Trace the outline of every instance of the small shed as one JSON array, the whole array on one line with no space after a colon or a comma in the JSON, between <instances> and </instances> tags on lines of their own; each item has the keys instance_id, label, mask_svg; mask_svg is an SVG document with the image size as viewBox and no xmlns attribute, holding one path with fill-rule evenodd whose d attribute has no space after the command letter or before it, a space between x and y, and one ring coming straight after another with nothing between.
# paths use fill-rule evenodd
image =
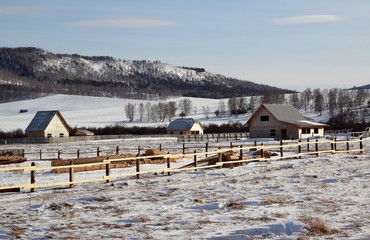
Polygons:
<instances>
[{"instance_id":1,"label":"small shed","mask_svg":"<svg viewBox=\"0 0 370 240\"><path fill-rule=\"evenodd\" d=\"M58 110L52 110L48 111L38 111L28 126L25 131L28 137L63 137L68 136L71 129L61 114Z\"/></svg>"},{"instance_id":2,"label":"small shed","mask_svg":"<svg viewBox=\"0 0 370 240\"><path fill-rule=\"evenodd\" d=\"M255 112L246 123L247 127L249 130L250 138L264 138L287 139L293 139L315 137L324 137L324 128L329 125L315 122L308 118L301 115L297 109L290 105L274 104L262 104Z\"/></svg>"},{"instance_id":3,"label":"small shed","mask_svg":"<svg viewBox=\"0 0 370 240\"><path fill-rule=\"evenodd\" d=\"M78 129L74 130L70 132L70 136L93 136L94 134L94 133L86 129Z\"/></svg>"},{"instance_id":4,"label":"small shed","mask_svg":"<svg viewBox=\"0 0 370 240\"><path fill-rule=\"evenodd\" d=\"M201 123L191 118L178 118L180 119L176 119L169 124L166 130L168 134L175 134L179 135L186 134L203 134L204 128Z\"/></svg>"}]
</instances>

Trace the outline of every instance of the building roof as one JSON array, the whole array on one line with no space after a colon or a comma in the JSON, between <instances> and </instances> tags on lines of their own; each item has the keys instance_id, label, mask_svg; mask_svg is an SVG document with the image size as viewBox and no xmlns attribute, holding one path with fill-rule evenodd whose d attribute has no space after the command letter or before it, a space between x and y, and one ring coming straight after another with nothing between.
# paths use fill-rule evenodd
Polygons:
<instances>
[{"instance_id":1,"label":"building roof","mask_svg":"<svg viewBox=\"0 0 370 240\"><path fill-rule=\"evenodd\" d=\"M201 124L198 122L191 118L178 118L180 119L176 119L169 124L167 128L168 131L179 131L190 130L193 126L196 123L200 124L201 127L203 128Z\"/></svg>"},{"instance_id":2,"label":"building roof","mask_svg":"<svg viewBox=\"0 0 370 240\"><path fill-rule=\"evenodd\" d=\"M264 104L260 107L264 107L279 121L284 122L296 125L302 127L322 126L323 127L328 125L320 123L315 122L299 113L299 111L294 107L290 105L274 104Z\"/></svg>"},{"instance_id":3,"label":"building roof","mask_svg":"<svg viewBox=\"0 0 370 240\"><path fill-rule=\"evenodd\" d=\"M57 115L60 120L69 132L70 130L70 128L62 116L59 111L55 110L52 110L48 111L38 111L28 126L25 131L28 132L33 132L44 131L47 127L55 115Z\"/></svg>"}]
</instances>

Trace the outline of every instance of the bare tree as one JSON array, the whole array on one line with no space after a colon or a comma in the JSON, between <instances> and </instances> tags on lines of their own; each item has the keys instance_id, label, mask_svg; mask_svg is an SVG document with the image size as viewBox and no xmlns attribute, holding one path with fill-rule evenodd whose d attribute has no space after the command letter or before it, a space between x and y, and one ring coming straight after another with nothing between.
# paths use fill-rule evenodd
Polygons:
<instances>
[{"instance_id":1,"label":"bare tree","mask_svg":"<svg viewBox=\"0 0 370 240\"><path fill-rule=\"evenodd\" d=\"M315 112L319 113L321 117L324 107L324 99L323 95L320 90L319 88L315 88L313 92L314 106Z\"/></svg>"},{"instance_id":2,"label":"bare tree","mask_svg":"<svg viewBox=\"0 0 370 240\"><path fill-rule=\"evenodd\" d=\"M224 117L226 113L226 106L224 101L222 100L220 100L218 104L219 115L220 117Z\"/></svg>"},{"instance_id":3,"label":"bare tree","mask_svg":"<svg viewBox=\"0 0 370 240\"><path fill-rule=\"evenodd\" d=\"M209 118L210 110L209 106L203 106L202 109L204 114L207 119Z\"/></svg>"},{"instance_id":4,"label":"bare tree","mask_svg":"<svg viewBox=\"0 0 370 240\"><path fill-rule=\"evenodd\" d=\"M164 120L167 116L168 115L168 111L167 104L160 102L157 105L158 109L157 107L159 119L159 121L164 122Z\"/></svg>"},{"instance_id":5,"label":"bare tree","mask_svg":"<svg viewBox=\"0 0 370 240\"><path fill-rule=\"evenodd\" d=\"M291 105L298 109L300 108L300 104L299 97L298 93L293 93L292 95L291 93L289 100Z\"/></svg>"},{"instance_id":6,"label":"bare tree","mask_svg":"<svg viewBox=\"0 0 370 240\"><path fill-rule=\"evenodd\" d=\"M247 112L247 99L243 97L239 97L238 100L238 110L239 114L243 114Z\"/></svg>"},{"instance_id":7,"label":"bare tree","mask_svg":"<svg viewBox=\"0 0 370 240\"><path fill-rule=\"evenodd\" d=\"M302 96L303 98L304 110L307 111L307 107L310 106L310 102L312 98L312 92L310 88L306 88L303 92Z\"/></svg>"},{"instance_id":8,"label":"bare tree","mask_svg":"<svg viewBox=\"0 0 370 240\"><path fill-rule=\"evenodd\" d=\"M171 101L167 103L168 111L169 120L170 122L172 118L176 116L177 106L176 107L176 102L172 101Z\"/></svg>"},{"instance_id":9,"label":"bare tree","mask_svg":"<svg viewBox=\"0 0 370 240\"><path fill-rule=\"evenodd\" d=\"M145 106L145 108L147 116L147 121L150 122L151 110L152 107L150 102L147 102Z\"/></svg>"},{"instance_id":10,"label":"bare tree","mask_svg":"<svg viewBox=\"0 0 370 240\"><path fill-rule=\"evenodd\" d=\"M183 98L185 99L181 99L178 104L179 104L179 107L181 111L180 115L181 117L185 117L185 116L189 115L192 109L192 103L190 99L188 98Z\"/></svg>"},{"instance_id":11,"label":"bare tree","mask_svg":"<svg viewBox=\"0 0 370 240\"><path fill-rule=\"evenodd\" d=\"M139 120L141 123L144 117L145 112L145 108L143 103L140 103L139 106Z\"/></svg>"},{"instance_id":12,"label":"bare tree","mask_svg":"<svg viewBox=\"0 0 370 240\"><path fill-rule=\"evenodd\" d=\"M328 93L328 101L329 113L331 117L334 117L335 113L335 109L337 109L337 97L338 89L336 88L332 89L330 89Z\"/></svg>"},{"instance_id":13,"label":"bare tree","mask_svg":"<svg viewBox=\"0 0 370 240\"><path fill-rule=\"evenodd\" d=\"M228 99L228 105L229 111L232 115L236 115L237 117L238 111L238 102L236 97L232 97Z\"/></svg>"},{"instance_id":14,"label":"bare tree","mask_svg":"<svg viewBox=\"0 0 370 240\"><path fill-rule=\"evenodd\" d=\"M129 120L129 122L132 122L134 118L135 112L135 104L127 103L129 104L126 104L124 108L126 115L126 116Z\"/></svg>"},{"instance_id":15,"label":"bare tree","mask_svg":"<svg viewBox=\"0 0 370 240\"><path fill-rule=\"evenodd\" d=\"M257 101L257 97L255 96L251 96L249 100L248 109L249 110L253 111L251 112L253 113L256 106Z\"/></svg>"}]
</instances>

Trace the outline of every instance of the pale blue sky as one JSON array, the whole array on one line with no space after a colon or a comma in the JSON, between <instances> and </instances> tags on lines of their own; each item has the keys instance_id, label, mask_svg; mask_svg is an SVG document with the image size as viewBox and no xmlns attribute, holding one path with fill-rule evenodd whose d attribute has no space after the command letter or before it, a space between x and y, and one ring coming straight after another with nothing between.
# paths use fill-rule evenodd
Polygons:
<instances>
[{"instance_id":1,"label":"pale blue sky","mask_svg":"<svg viewBox=\"0 0 370 240\"><path fill-rule=\"evenodd\" d=\"M370 0L185 0L78 0L62 1L40 0L1 0L0 5L0 47L34 46L56 53L74 53L82 55L101 55L132 60L157 60L179 66L204 67L208 71L255 82L289 89L302 90L306 88L324 88L361 86L370 83Z\"/></svg>"}]
</instances>

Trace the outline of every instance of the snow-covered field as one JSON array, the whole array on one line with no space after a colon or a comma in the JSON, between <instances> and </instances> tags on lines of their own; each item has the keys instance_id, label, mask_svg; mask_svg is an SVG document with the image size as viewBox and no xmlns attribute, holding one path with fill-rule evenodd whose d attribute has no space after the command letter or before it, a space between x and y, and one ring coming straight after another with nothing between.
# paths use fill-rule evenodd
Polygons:
<instances>
[{"instance_id":1,"label":"snow-covered field","mask_svg":"<svg viewBox=\"0 0 370 240\"><path fill-rule=\"evenodd\" d=\"M263 239L370 239L370 181L370 156L368 148L370 139L364 141L365 154L322 154L318 157L305 156L301 159L252 163L241 167L181 172L166 176L159 173L142 175L142 179L137 180L132 177L114 178L112 182L107 184L102 182L77 185L73 188L36 189L34 193L24 190L20 193L0 193L0 239L178 239L230 239L234 240ZM19 128L25 129L38 110L60 110L71 127L102 127L107 125L122 124L128 125L123 108L129 102L136 104L147 101L60 95L56 95L38 99L0 104L0 130L9 131ZM78 149L114 148L116 146L155 148L161 143L167 146L179 146L175 138L143 138L139 139L123 139L73 143L30 145L1 145L0 149L23 148L26 152L53 151L74 152ZM216 110L220 100L190 98L198 111L190 116L204 123L224 123L230 121L245 123L250 115L236 117L217 118L213 115L208 120L201 111L203 106L209 106L211 113ZM1 186L29 182L29 172L16 171L14 172L0 172ZM56 174L46 171L37 174L37 183L52 181L67 181L68 174ZM104 176L104 170L85 173L75 173L75 180ZM173 164L173 167L181 166L192 160L188 158ZM143 165L142 170L164 167L155 165ZM132 169L113 169L111 174L134 170ZM50 162L36 162L37 166L48 166ZM29 161L15 166L29 166ZM27 109L28 113L19 113L19 109ZM306 115L319 120L317 114ZM153 124L134 122L135 125ZM180 99L168 99L175 102ZM37 157L28 156L31 160Z\"/></svg>"},{"instance_id":2,"label":"snow-covered field","mask_svg":"<svg viewBox=\"0 0 370 240\"><path fill-rule=\"evenodd\" d=\"M141 126L155 125L154 123L148 122L138 122L138 116L136 116L133 123L129 123L124 112L124 106L129 103L138 105L141 103L145 104L149 102L156 105L159 101L151 101L127 99L94 97L69 95L55 95L42 98L0 104L0 129L3 131L10 131L19 128L25 130L37 111L50 110L59 110L67 122L72 127L103 127L118 124ZM197 111L196 115L193 110L190 117L204 121L217 123L218 121L226 122L230 120L247 122L247 119L239 119L234 117L226 118L215 118L213 112L217 107L220 100L212 99L190 98ZM212 119L207 120L205 116L201 111L203 106L207 106L211 109ZM168 120L161 122L155 124L167 126ZM18 113L22 109L28 109L27 113ZM167 101L178 101L182 98L174 98ZM227 104L226 99L224 104ZM135 112L138 114L138 110Z\"/></svg>"},{"instance_id":3,"label":"snow-covered field","mask_svg":"<svg viewBox=\"0 0 370 240\"><path fill-rule=\"evenodd\" d=\"M124 107L129 103L138 105L141 103L145 104L148 102L152 104L158 104L158 101L151 101L127 99L109 98L68 95L55 95L36 99L6 103L0 104L0 130L5 131L11 131L19 128L23 130L28 126L37 111L50 110L59 110L67 122L72 127L103 127L118 124L129 126L133 125L138 126L149 126L158 125L167 126L169 121L154 123L145 121L141 122L138 121L139 117L135 117L134 122L130 123L125 116ZM239 122L243 124L249 119L251 112L237 117L233 116L226 116L222 118L217 118L213 112L218 109L218 105L222 100L227 107L227 103L228 99L189 98L194 106L193 110L188 117L194 118L205 125L212 123L217 124L232 122ZM305 112L304 115L313 118L318 121L323 121L327 120L327 116L319 116L316 114ZM202 107L208 107L210 111L209 118L206 118ZM173 98L166 100L178 102L183 98ZM29 111L25 113L18 112L22 109L26 109Z\"/></svg>"},{"instance_id":4,"label":"snow-covered field","mask_svg":"<svg viewBox=\"0 0 370 240\"><path fill-rule=\"evenodd\" d=\"M0 239L103 239L264 239L370 239L370 233L370 181L370 159L368 147L370 140L365 139L365 154L322 154L318 157L305 156L301 159L255 163L250 163L241 167L181 172L169 176L149 174L142 175L142 179L137 180L132 177L117 178L107 185L103 182L77 185L73 188L39 189L35 192L7 193L0 194ZM117 145L125 145L127 140L81 142L79 147L100 146L107 148ZM42 147L50 149L71 149L71 143L51 145L21 145L28 151ZM136 140L135 144L157 145L161 140L176 147L175 139L159 139ZM61 174L57 176L47 171L43 176L48 179L68 178L68 174ZM16 172L17 176L9 180L15 182L26 173ZM95 171L89 174L104 175L104 171ZM83 178L84 173L77 173L75 178ZM178 162L179 167L191 159ZM157 167L149 165L145 168ZM44 161L36 164L46 164Z\"/></svg>"}]
</instances>

